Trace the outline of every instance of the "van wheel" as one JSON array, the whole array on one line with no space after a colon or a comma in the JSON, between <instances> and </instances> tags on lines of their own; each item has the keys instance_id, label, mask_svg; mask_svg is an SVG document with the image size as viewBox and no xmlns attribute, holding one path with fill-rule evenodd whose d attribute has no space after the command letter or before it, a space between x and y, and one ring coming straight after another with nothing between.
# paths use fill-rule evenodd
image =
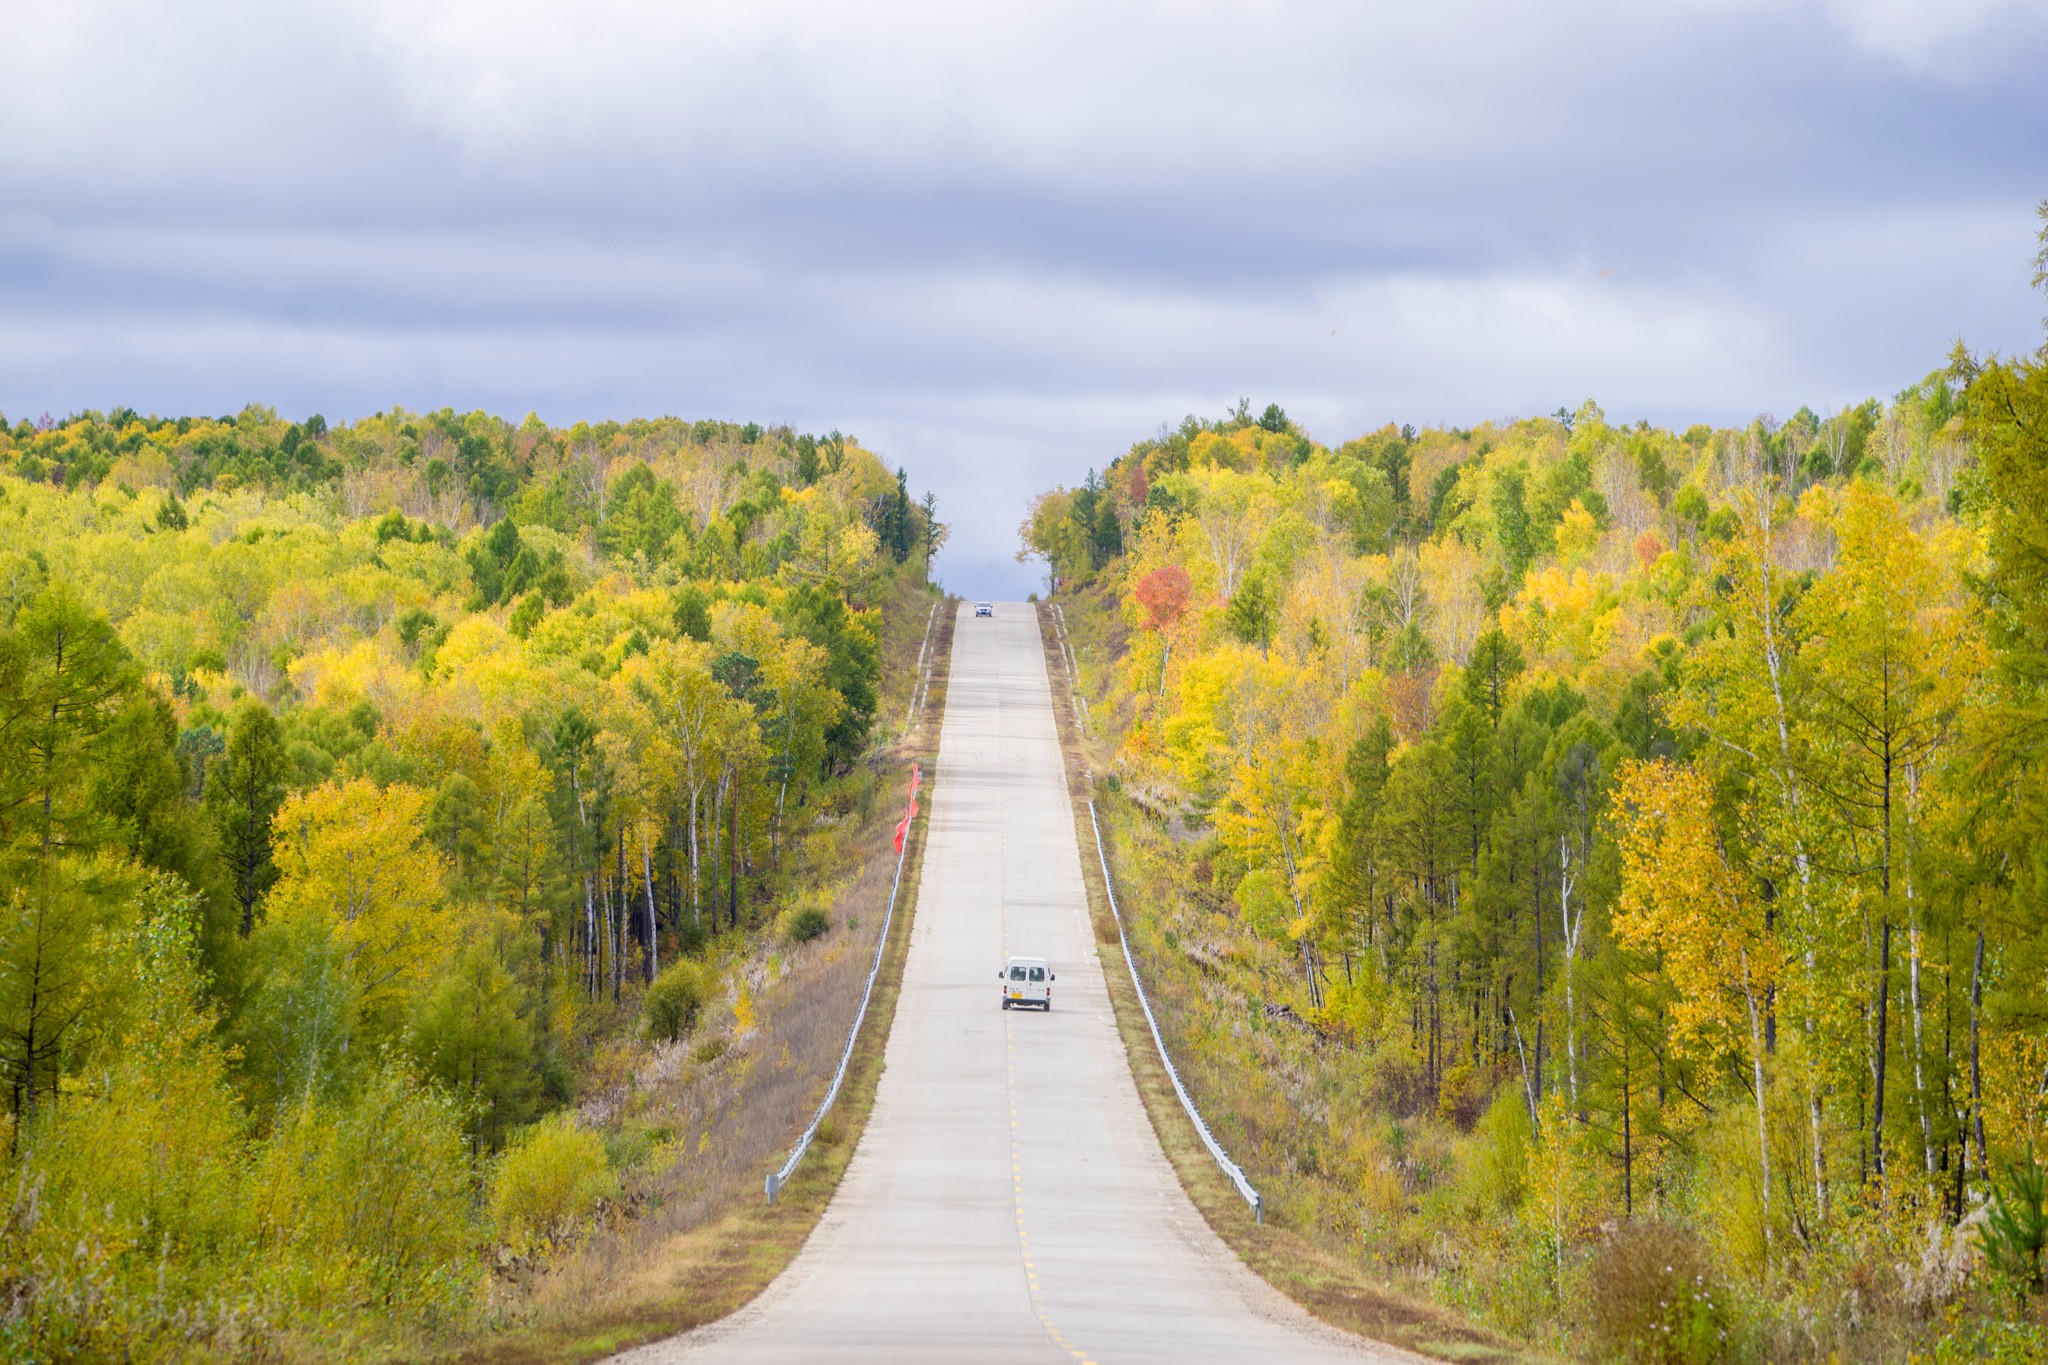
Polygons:
<instances>
[{"instance_id":1,"label":"van wheel","mask_svg":"<svg viewBox=\"0 0 2048 1365\"><path fill-rule=\"evenodd\" d=\"M1002 1008L1006 1011L1010 1008L1010 1001L1006 998L1001 1001Z\"/></svg>"}]
</instances>

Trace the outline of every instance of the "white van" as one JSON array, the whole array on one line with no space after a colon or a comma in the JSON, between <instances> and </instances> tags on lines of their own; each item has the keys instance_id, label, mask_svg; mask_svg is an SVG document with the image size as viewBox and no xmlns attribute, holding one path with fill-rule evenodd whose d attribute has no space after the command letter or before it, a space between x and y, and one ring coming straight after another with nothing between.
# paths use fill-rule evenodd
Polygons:
<instances>
[{"instance_id":1,"label":"white van","mask_svg":"<svg viewBox=\"0 0 2048 1365\"><path fill-rule=\"evenodd\" d=\"M1055 978L1045 959L1032 957L1010 957L998 977L1002 980L1002 1007L1007 1010L1015 1006L1036 1005L1049 1012L1051 1005L1051 984Z\"/></svg>"}]
</instances>

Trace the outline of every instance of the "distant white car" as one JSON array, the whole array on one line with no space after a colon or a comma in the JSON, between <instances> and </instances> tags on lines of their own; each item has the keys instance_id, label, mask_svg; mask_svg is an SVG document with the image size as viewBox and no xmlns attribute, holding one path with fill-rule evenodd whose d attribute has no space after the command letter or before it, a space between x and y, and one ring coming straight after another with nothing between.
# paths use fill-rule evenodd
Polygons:
<instances>
[{"instance_id":1,"label":"distant white car","mask_svg":"<svg viewBox=\"0 0 2048 1365\"><path fill-rule=\"evenodd\" d=\"M992 603L986 601L976 602L974 615L978 617L992 617L993 613Z\"/></svg>"},{"instance_id":2,"label":"distant white car","mask_svg":"<svg viewBox=\"0 0 2048 1365\"><path fill-rule=\"evenodd\" d=\"M999 977L1002 981L1002 1009L1034 1004L1048 1012L1051 1007L1051 983L1056 979L1045 959L1032 957L1009 957Z\"/></svg>"}]
</instances>

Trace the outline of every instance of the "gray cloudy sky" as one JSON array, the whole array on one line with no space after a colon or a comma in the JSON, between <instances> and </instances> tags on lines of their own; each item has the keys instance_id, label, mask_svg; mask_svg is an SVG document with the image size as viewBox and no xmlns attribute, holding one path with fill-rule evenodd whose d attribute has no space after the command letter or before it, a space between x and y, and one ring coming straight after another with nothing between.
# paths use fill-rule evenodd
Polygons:
<instances>
[{"instance_id":1,"label":"gray cloudy sky","mask_svg":"<svg viewBox=\"0 0 2048 1365\"><path fill-rule=\"evenodd\" d=\"M2038 345L2043 299L2027 291L2036 202L2048 181L2048 0L1443 0L1398 5L1357 0L1048 0L1032 4L817 0L0 0L0 410L12 417L125 404L166 413L232 410L251 400L345 419L397 403L572 419L673 413L848 429L935 491L956 533L942 572L959 592L1022 594L1031 573L1010 561L1023 502L1035 488L1078 479L1168 419L1276 400L1325 440L1398 421L1467 423L1599 400L1614 418L1727 422L1896 391L1939 363L1953 338L2008 352Z\"/></svg>"}]
</instances>

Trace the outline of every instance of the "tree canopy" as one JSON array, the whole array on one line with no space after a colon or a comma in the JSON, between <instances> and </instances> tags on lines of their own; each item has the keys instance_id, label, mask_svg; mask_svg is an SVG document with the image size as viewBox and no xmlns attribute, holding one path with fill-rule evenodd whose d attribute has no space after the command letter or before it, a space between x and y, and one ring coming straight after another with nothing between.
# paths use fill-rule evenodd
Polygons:
<instances>
[{"instance_id":1,"label":"tree canopy","mask_svg":"<svg viewBox=\"0 0 2048 1365\"><path fill-rule=\"evenodd\" d=\"M0 1197L0 1354L37 1358L271 1357L289 1340L351 1356L477 1324L493 1255L533 1258L582 1235L616 1188L605 1139L576 1108L617 1067L685 1030L641 1028L641 996L664 967L686 964L702 998L720 962L771 935L784 899L815 894L848 803L861 799L880 692L883 603L922 597L936 508L851 437L718 422L512 423L483 414L393 412L342 425L252 407L222 420L96 413L0 428L0 1131L9 1194ZM588 1164L588 1191L537 1234L523 1183L563 1142Z\"/></svg>"},{"instance_id":2,"label":"tree canopy","mask_svg":"<svg viewBox=\"0 0 2048 1365\"><path fill-rule=\"evenodd\" d=\"M2044 1138L2048 867L2048 354L1978 360L1964 351L1894 398L1721 429L1615 423L1595 404L1467 429L1390 425L1334 447L1315 442L1277 409L1185 421L1031 506L1021 555L1043 560L1095 671L1121 789L1144 794L1125 824L1157 920L1152 948L1197 1056L1216 1048L1210 1111L1266 1162L1282 1216L1319 1229L1329 1205L1395 1183L1363 1235L1367 1254L1397 1261L1438 1238L1437 1287L1509 1327L1563 1346L1591 1277L1615 1273L1601 1221L1645 1217L1704 1248L1713 1275L1739 1288L1750 1340L1819 1320L1858 1358L1922 1330L1905 1306L1862 1320L1824 1284L1845 1255L1919 1276L1930 1223L1975 1239L1979 1205L2013 1197ZM1312 1047L1235 1023L1247 995L1304 1022ZM1999 1303L1999 1281L1958 1273L1943 1303ZM1543 1174L1545 1194L1489 1175L1509 1158Z\"/></svg>"}]
</instances>

